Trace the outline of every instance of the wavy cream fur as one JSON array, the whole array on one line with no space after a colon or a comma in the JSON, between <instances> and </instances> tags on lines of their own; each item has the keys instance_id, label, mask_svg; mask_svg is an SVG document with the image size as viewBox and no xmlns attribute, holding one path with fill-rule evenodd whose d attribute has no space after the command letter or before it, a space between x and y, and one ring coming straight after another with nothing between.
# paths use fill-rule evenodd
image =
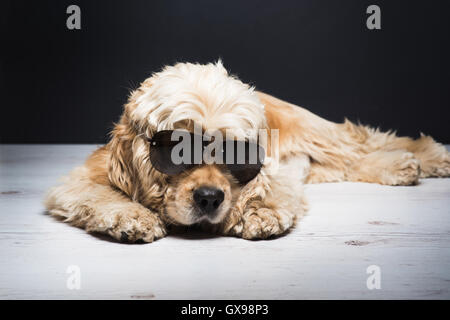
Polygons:
<instances>
[{"instance_id":1,"label":"wavy cream fur","mask_svg":"<svg viewBox=\"0 0 450 320\"><path fill-rule=\"evenodd\" d=\"M285 233L306 211L307 206L303 194L303 183L339 181L359 181L392 185L415 185L420 178L450 176L450 157L445 148L430 137L423 136L416 140L387 133L346 121L340 125L321 118L302 108L255 90L229 74L220 62L206 65L182 63L167 67L147 79L131 95L120 120L112 132L110 142L93 153L82 167L77 168L58 186L50 190L46 200L46 206L51 214L88 231L108 234L121 241L141 240L150 242L167 234L172 224L190 225L198 224L214 232L242 237L247 239L264 238ZM148 140L156 131L179 128L193 130L194 124L205 130L231 130L240 139L254 139L258 129L279 129L279 170L273 172L265 166L257 177L244 186L239 185L230 174L218 166L202 166L174 177L169 177L155 170L150 164ZM194 214L192 190L206 184L224 190L225 198L215 219L210 221L199 220Z\"/></svg>"},{"instance_id":2,"label":"wavy cream fur","mask_svg":"<svg viewBox=\"0 0 450 320\"><path fill-rule=\"evenodd\" d=\"M156 131L169 130L185 125L185 122L195 123L209 130L229 129L239 131L246 129L256 129L265 127L264 107L252 88L231 76L227 72L220 61L215 64L202 65L186 63L167 67L162 71L155 74L145 82L145 92L136 99L136 107L130 114L130 118L143 130L150 130L150 134Z\"/></svg>"}]
</instances>

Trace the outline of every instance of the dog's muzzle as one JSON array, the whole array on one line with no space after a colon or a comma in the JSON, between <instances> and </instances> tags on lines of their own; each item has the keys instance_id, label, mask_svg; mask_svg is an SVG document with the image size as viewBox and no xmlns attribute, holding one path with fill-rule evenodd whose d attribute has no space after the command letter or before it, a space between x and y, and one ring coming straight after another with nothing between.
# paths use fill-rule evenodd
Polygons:
<instances>
[{"instance_id":1,"label":"dog's muzzle","mask_svg":"<svg viewBox=\"0 0 450 320\"><path fill-rule=\"evenodd\" d=\"M193 198L197 208L200 213L208 218L214 218L220 205L224 199L224 192L221 190L214 187L207 186L203 186L198 188L193 191Z\"/></svg>"}]
</instances>

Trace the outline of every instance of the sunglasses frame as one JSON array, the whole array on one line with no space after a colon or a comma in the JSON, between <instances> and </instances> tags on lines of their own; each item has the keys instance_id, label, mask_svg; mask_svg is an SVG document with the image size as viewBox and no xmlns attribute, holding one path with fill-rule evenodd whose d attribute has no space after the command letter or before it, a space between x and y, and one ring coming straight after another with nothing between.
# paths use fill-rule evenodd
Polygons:
<instances>
[{"instance_id":1,"label":"sunglasses frame","mask_svg":"<svg viewBox=\"0 0 450 320\"><path fill-rule=\"evenodd\" d=\"M207 165L204 161L204 157L203 153L205 148L215 141L211 140L204 140L205 135L200 136L188 131L177 129L179 130L162 130L155 133L152 138L148 138L150 153L150 161L153 167L158 171L168 175L175 175L189 170L196 166ZM171 151L173 147L180 143L182 135L180 135L180 139L177 141L171 140L173 139L163 141L164 145L159 145L161 141L157 142L155 138L164 134L172 136L175 131L182 131L188 133L191 138L191 142L195 141L197 135L200 137L202 152L201 163L195 163L195 162L187 164L183 163L172 166L165 166L169 160L166 158L162 159L155 158L155 153L151 150L156 147L163 148L167 148ZM250 150L250 144L255 144L257 152L256 163L254 164L242 163L218 163L215 165L221 165L225 166L232 176L241 184L245 184L254 179L260 172L264 163L265 153L265 149L257 143L239 140L223 140L224 147L222 151L226 158L226 146L228 146L229 141L233 141L234 150L233 152L235 161L236 159L236 143L245 143L245 151ZM161 156L159 158L165 153L159 152L157 153ZM260 159L261 152L262 150L262 159ZM171 158L170 162L173 163Z\"/></svg>"}]
</instances>

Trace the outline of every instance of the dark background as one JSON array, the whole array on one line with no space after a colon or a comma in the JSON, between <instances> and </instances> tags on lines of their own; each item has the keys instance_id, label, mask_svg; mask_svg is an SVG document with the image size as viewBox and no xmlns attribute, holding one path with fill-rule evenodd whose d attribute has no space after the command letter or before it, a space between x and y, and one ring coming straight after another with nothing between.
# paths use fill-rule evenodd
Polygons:
<instances>
[{"instance_id":1,"label":"dark background","mask_svg":"<svg viewBox=\"0 0 450 320\"><path fill-rule=\"evenodd\" d=\"M325 118L339 122L345 118L385 129L397 129L399 134L417 137L420 131L433 136L441 142L450 143L448 123L450 118L449 39L449 11L444 1L368 1L362 0L228 1L136 1L63 0L26 2L18 0L2 2L0 11L2 40L0 45L1 143L105 143L113 122L118 120L129 91L161 67L178 61L209 62L222 58L226 67L244 81L255 85L258 89L307 108ZM366 7L374 3L381 7L382 30L367 30L366 25ZM75 3L81 7L81 30L67 30L66 25L66 7Z\"/></svg>"}]
</instances>

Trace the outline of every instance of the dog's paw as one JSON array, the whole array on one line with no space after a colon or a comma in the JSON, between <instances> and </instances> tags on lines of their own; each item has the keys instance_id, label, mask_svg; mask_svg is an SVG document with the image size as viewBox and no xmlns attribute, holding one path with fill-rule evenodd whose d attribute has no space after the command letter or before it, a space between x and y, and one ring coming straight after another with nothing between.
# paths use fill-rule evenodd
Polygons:
<instances>
[{"instance_id":1,"label":"dog's paw","mask_svg":"<svg viewBox=\"0 0 450 320\"><path fill-rule=\"evenodd\" d=\"M284 233L292 224L291 220L287 223L281 221L281 217L276 211L266 208L260 208L251 212L246 212L239 223L232 228L231 233L237 236L239 236L245 239L264 239Z\"/></svg>"},{"instance_id":2,"label":"dog's paw","mask_svg":"<svg viewBox=\"0 0 450 320\"><path fill-rule=\"evenodd\" d=\"M107 230L108 234L117 240L128 243L143 242L151 242L166 235L166 230L164 224L157 215L144 208L141 210L134 210L121 213L116 216L113 226Z\"/></svg>"},{"instance_id":3,"label":"dog's paw","mask_svg":"<svg viewBox=\"0 0 450 320\"><path fill-rule=\"evenodd\" d=\"M436 177L450 177L450 153L446 151L443 151L435 157L431 159L425 159L421 160L421 167L422 169L421 174L421 178Z\"/></svg>"},{"instance_id":4,"label":"dog's paw","mask_svg":"<svg viewBox=\"0 0 450 320\"><path fill-rule=\"evenodd\" d=\"M436 177L450 177L450 153L445 146L436 142L432 137L421 134L420 138L414 141L411 147L413 151L416 158L420 161L421 169L421 178Z\"/></svg>"},{"instance_id":5,"label":"dog's paw","mask_svg":"<svg viewBox=\"0 0 450 320\"><path fill-rule=\"evenodd\" d=\"M389 173L387 176L388 184L391 185L413 185L417 184L420 176L420 161L414 158L414 154L409 152L405 152L397 159L393 163Z\"/></svg>"}]
</instances>

